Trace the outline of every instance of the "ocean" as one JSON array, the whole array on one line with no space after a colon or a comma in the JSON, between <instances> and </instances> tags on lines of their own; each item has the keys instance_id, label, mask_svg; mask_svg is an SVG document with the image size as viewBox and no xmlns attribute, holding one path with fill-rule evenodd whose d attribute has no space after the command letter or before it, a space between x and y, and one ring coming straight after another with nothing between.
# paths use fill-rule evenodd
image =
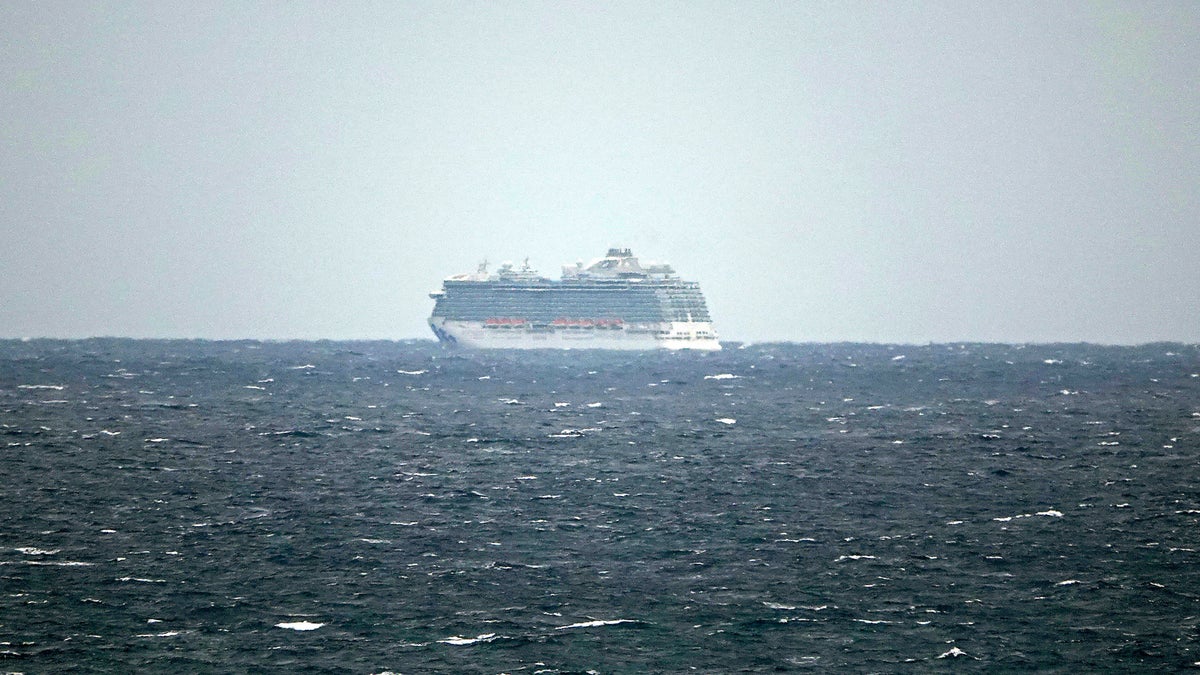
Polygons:
<instances>
[{"instance_id":1,"label":"ocean","mask_svg":"<svg viewBox=\"0 0 1200 675\"><path fill-rule=\"evenodd\" d=\"M892 672L1176 672L1200 665L1200 346L737 344L719 353L478 353L447 351L430 342L230 342L97 339L0 341L0 670L8 672L621 673Z\"/></svg>"}]
</instances>

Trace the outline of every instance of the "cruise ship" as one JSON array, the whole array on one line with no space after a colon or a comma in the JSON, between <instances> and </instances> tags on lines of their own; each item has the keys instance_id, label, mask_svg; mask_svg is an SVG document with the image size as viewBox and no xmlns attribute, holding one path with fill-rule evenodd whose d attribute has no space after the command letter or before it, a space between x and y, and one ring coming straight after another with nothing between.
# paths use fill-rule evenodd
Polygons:
<instances>
[{"instance_id":1,"label":"cruise ship","mask_svg":"<svg viewBox=\"0 0 1200 675\"><path fill-rule=\"evenodd\" d=\"M628 248L615 248L586 266L582 263L563 267L560 281L540 276L525 263L520 269L507 262L490 274L484 262L474 274L460 274L445 279L441 290L429 294L436 301L428 324L443 344L482 349L596 349L644 350L653 349L714 351L721 348L704 298L697 282L681 280L668 264L641 264Z\"/></svg>"}]
</instances>

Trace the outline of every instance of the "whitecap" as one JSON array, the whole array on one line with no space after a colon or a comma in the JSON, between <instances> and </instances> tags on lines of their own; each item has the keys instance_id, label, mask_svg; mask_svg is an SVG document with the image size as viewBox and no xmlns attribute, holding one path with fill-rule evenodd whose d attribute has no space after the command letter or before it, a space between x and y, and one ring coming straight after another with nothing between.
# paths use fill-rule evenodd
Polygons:
<instances>
[{"instance_id":1,"label":"whitecap","mask_svg":"<svg viewBox=\"0 0 1200 675\"><path fill-rule=\"evenodd\" d=\"M293 370L303 370L314 369L317 367L312 364L306 364L304 365L294 366L289 369Z\"/></svg>"},{"instance_id":2,"label":"whitecap","mask_svg":"<svg viewBox=\"0 0 1200 675\"><path fill-rule=\"evenodd\" d=\"M6 561L0 562L0 565L17 564L29 566L64 567L77 567L92 566L96 563L79 561L54 561L32 560L25 560L23 561Z\"/></svg>"},{"instance_id":3,"label":"whitecap","mask_svg":"<svg viewBox=\"0 0 1200 675\"><path fill-rule=\"evenodd\" d=\"M168 438L148 438L144 441L150 443L158 443L165 442L171 440Z\"/></svg>"},{"instance_id":4,"label":"whitecap","mask_svg":"<svg viewBox=\"0 0 1200 675\"><path fill-rule=\"evenodd\" d=\"M16 386L19 389L28 389L30 390L43 389L59 391L63 390L67 387L64 385L35 385L24 384Z\"/></svg>"},{"instance_id":5,"label":"whitecap","mask_svg":"<svg viewBox=\"0 0 1200 675\"><path fill-rule=\"evenodd\" d=\"M714 421L724 424L728 425L732 425L736 423L736 419L732 418L718 418Z\"/></svg>"},{"instance_id":6,"label":"whitecap","mask_svg":"<svg viewBox=\"0 0 1200 675\"><path fill-rule=\"evenodd\" d=\"M184 631L174 630L172 631L167 631L159 633L147 634L139 634L136 636L140 638L163 637L174 637L183 634Z\"/></svg>"},{"instance_id":7,"label":"whitecap","mask_svg":"<svg viewBox=\"0 0 1200 675\"><path fill-rule=\"evenodd\" d=\"M970 655L956 646L948 651L943 653L936 658L940 659L949 658L954 658L966 656Z\"/></svg>"},{"instance_id":8,"label":"whitecap","mask_svg":"<svg viewBox=\"0 0 1200 675\"><path fill-rule=\"evenodd\" d=\"M1058 582L1054 585L1059 586L1076 585L1084 582L1076 579L1068 579L1063 581Z\"/></svg>"},{"instance_id":9,"label":"whitecap","mask_svg":"<svg viewBox=\"0 0 1200 675\"><path fill-rule=\"evenodd\" d=\"M318 629L326 625L325 623L317 623L305 621L300 621L298 622L284 622L275 624L275 627L299 631L309 631Z\"/></svg>"},{"instance_id":10,"label":"whitecap","mask_svg":"<svg viewBox=\"0 0 1200 675\"><path fill-rule=\"evenodd\" d=\"M555 630L561 630L596 627L621 624L626 623L639 623L639 620L623 619L617 619L615 620L596 620L571 624L562 626L558 626Z\"/></svg>"},{"instance_id":11,"label":"whitecap","mask_svg":"<svg viewBox=\"0 0 1200 675\"><path fill-rule=\"evenodd\" d=\"M1053 509L1044 511L1038 512L1034 515L1040 516L1049 517L1063 517L1064 513Z\"/></svg>"},{"instance_id":12,"label":"whitecap","mask_svg":"<svg viewBox=\"0 0 1200 675\"><path fill-rule=\"evenodd\" d=\"M579 429L564 429L556 434L549 434L548 437L555 438L575 438L584 436L587 433L601 431L601 428L581 428Z\"/></svg>"},{"instance_id":13,"label":"whitecap","mask_svg":"<svg viewBox=\"0 0 1200 675\"><path fill-rule=\"evenodd\" d=\"M778 603L772 602L764 602L763 603L766 607L770 609L781 610L794 610L798 607L791 605L786 605Z\"/></svg>"},{"instance_id":14,"label":"whitecap","mask_svg":"<svg viewBox=\"0 0 1200 675\"><path fill-rule=\"evenodd\" d=\"M453 636L439 640L437 642L457 646L461 646L475 644L481 642L490 642L496 638L496 633L486 633L473 638L469 638L458 636Z\"/></svg>"},{"instance_id":15,"label":"whitecap","mask_svg":"<svg viewBox=\"0 0 1200 675\"><path fill-rule=\"evenodd\" d=\"M245 385L244 388L248 389L266 391L265 387L254 385Z\"/></svg>"},{"instance_id":16,"label":"whitecap","mask_svg":"<svg viewBox=\"0 0 1200 675\"><path fill-rule=\"evenodd\" d=\"M842 555L837 558L834 562L842 562L848 560L856 561L859 560L872 560L876 559L876 556L870 555Z\"/></svg>"},{"instance_id":17,"label":"whitecap","mask_svg":"<svg viewBox=\"0 0 1200 675\"><path fill-rule=\"evenodd\" d=\"M34 547L20 547L13 549L25 555L51 555L59 553L61 549L42 549Z\"/></svg>"},{"instance_id":18,"label":"whitecap","mask_svg":"<svg viewBox=\"0 0 1200 675\"><path fill-rule=\"evenodd\" d=\"M709 375L704 376L704 380L719 380L740 379L741 376L729 373L723 373L719 374Z\"/></svg>"},{"instance_id":19,"label":"whitecap","mask_svg":"<svg viewBox=\"0 0 1200 675\"><path fill-rule=\"evenodd\" d=\"M427 373L428 371L423 369L419 370L403 370L401 369L396 371L398 374L409 375L413 376L420 375Z\"/></svg>"},{"instance_id":20,"label":"whitecap","mask_svg":"<svg viewBox=\"0 0 1200 675\"><path fill-rule=\"evenodd\" d=\"M603 403L599 402L591 402L593 403L588 403L587 402L586 407L591 408L597 408L602 407Z\"/></svg>"}]
</instances>

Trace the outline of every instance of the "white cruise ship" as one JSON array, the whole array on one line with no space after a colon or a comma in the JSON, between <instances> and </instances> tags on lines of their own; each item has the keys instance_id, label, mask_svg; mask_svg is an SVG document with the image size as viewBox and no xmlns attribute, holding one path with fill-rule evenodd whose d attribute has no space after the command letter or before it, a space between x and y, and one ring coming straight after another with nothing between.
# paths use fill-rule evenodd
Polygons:
<instances>
[{"instance_id":1,"label":"white cruise ship","mask_svg":"<svg viewBox=\"0 0 1200 675\"><path fill-rule=\"evenodd\" d=\"M525 265L518 269L507 263L491 274L484 263L476 273L456 275L444 280L442 289L430 294L436 302L428 324L442 343L470 348L529 349L717 350L721 348L698 283L679 279L668 264L641 264L629 249L612 248L606 256L586 265L564 266L561 281L542 277Z\"/></svg>"}]
</instances>

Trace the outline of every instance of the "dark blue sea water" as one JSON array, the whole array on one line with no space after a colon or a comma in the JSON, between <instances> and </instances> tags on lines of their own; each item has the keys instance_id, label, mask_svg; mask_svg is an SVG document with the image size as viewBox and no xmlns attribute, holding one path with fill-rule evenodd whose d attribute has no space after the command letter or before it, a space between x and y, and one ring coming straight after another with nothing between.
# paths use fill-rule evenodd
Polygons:
<instances>
[{"instance_id":1,"label":"dark blue sea water","mask_svg":"<svg viewBox=\"0 0 1200 675\"><path fill-rule=\"evenodd\" d=\"M1080 345L754 345L717 354L454 353L428 343L238 342L97 340L69 341L0 342L0 670L22 672L640 673L1021 671L1066 672L1174 672L1200 663L1200 347L1173 343L1121 348Z\"/></svg>"}]
</instances>

